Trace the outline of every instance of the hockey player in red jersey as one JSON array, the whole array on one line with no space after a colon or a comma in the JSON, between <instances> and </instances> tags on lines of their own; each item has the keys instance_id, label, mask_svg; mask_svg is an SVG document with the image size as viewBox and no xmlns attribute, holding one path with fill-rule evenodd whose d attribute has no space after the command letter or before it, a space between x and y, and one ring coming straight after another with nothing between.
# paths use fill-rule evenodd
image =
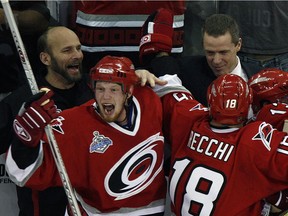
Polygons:
<instances>
[{"instance_id":1,"label":"hockey player in red jersey","mask_svg":"<svg viewBox=\"0 0 288 216\"><path fill-rule=\"evenodd\" d=\"M164 117L164 134L171 146L171 164L169 178L169 191L172 203L172 210L175 215L226 216L260 216L264 198L278 191L288 187L288 138L287 133L274 129L271 125L262 121L253 122L246 125L249 107L252 102L252 95L251 90L243 79L236 75L228 74L219 77L211 83L207 91L208 108L203 107L190 93L185 90L176 76L166 75L161 78L168 80L168 85L154 89L162 98Z\"/></svg>"},{"instance_id":2,"label":"hockey player in red jersey","mask_svg":"<svg viewBox=\"0 0 288 216\"><path fill-rule=\"evenodd\" d=\"M274 127L281 131L283 130L287 132L287 125L285 125L285 120L288 119L288 73L279 69L275 68L267 68L260 71L249 79L248 84L252 88L253 94L253 101L252 106L255 116L253 119L255 121L264 121L271 124ZM268 202L263 210L263 214L270 210L270 212L274 213L277 215L281 215L288 210L288 189L278 192L264 199ZM268 205L270 204L274 206Z\"/></svg>"},{"instance_id":3,"label":"hockey player in red jersey","mask_svg":"<svg viewBox=\"0 0 288 216\"><path fill-rule=\"evenodd\" d=\"M158 216L163 215L165 202L166 188L166 182L163 169L163 143L164 139L162 133L162 108L160 99L151 88L137 86L138 81L133 64L128 58L107 56L98 62L96 66L91 69L91 85L95 91L95 100L90 101L83 105L64 111L57 117L50 91L39 99L33 102L20 114L16 118L14 122L15 132L24 145L18 146L12 144L8 152L7 161L7 166L10 177L17 185L23 185L41 190L51 186L61 186L62 184L45 135L42 128L53 119L52 124L57 142L71 182L84 215L125 215L137 216L141 215ZM20 150L30 149L29 154L23 155ZM43 101L49 101L48 104L43 105Z\"/></svg>"}]
</instances>

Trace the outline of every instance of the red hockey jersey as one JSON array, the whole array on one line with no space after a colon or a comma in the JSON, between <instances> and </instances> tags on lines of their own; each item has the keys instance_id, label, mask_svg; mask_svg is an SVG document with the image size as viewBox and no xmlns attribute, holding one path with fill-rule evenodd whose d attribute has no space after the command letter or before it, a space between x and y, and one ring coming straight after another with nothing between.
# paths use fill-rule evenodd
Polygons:
<instances>
[{"instance_id":1,"label":"red hockey jersey","mask_svg":"<svg viewBox=\"0 0 288 216\"><path fill-rule=\"evenodd\" d=\"M164 125L167 126L165 130L168 140L171 145L171 166L169 180L170 182L169 191L171 198L173 211L176 215L227 216L225 215L234 216L259 216L261 213L262 204L262 199L276 192L288 187L288 137L286 133L275 130L271 125L261 121L253 122L241 128L235 128L219 129L211 127L209 123L209 111L186 93L171 93L163 96Z\"/></svg>"},{"instance_id":2,"label":"red hockey jersey","mask_svg":"<svg viewBox=\"0 0 288 216\"><path fill-rule=\"evenodd\" d=\"M134 89L133 103L136 111L134 113L136 119L133 130L127 130L114 123L107 123L95 112L95 101L90 101L83 105L69 110L65 110L53 125L54 132L68 175L82 207L91 215L106 213L110 215L125 215L129 212L130 216L149 215L164 212L166 189L166 182L163 169L163 157L164 139L162 135L162 106L159 98L148 86ZM38 159L26 170L15 167L15 172L11 171L13 160L9 155L7 161L10 166L9 172L21 183L25 183L25 179L34 172L32 176L25 185L33 188L42 189L52 186L61 186L62 184L48 144L42 144Z\"/></svg>"}]
</instances>

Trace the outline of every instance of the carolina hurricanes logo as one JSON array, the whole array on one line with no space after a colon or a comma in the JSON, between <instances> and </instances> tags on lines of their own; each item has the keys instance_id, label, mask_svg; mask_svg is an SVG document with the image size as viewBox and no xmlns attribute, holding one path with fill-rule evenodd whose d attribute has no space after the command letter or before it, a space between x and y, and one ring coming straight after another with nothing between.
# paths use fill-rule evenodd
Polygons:
<instances>
[{"instance_id":1,"label":"carolina hurricanes logo","mask_svg":"<svg viewBox=\"0 0 288 216\"><path fill-rule=\"evenodd\" d=\"M19 137L23 140L27 141L31 141L31 137L30 135L23 127L18 121L16 118L14 121L13 128L14 126L14 130Z\"/></svg>"},{"instance_id":2,"label":"carolina hurricanes logo","mask_svg":"<svg viewBox=\"0 0 288 216\"><path fill-rule=\"evenodd\" d=\"M163 163L163 159L162 155L163 149L163 144L164 138L159 133L150 137L127 152L110 170L105 178L105 187L109 195L115 197L115 200L119 200L127 198L139 193L149 186L162 169ZM158 156L160 151L160 157Z\"/></svg>"},{"instance_id":3,"label":"carolina hurricanes logo","mask_svg":"<svg viewBox=\"0 0 288 216\"><path fill-rule=\"evenodd\" d=\"M271 150L271 146L270 146L272 138L273 132L276 129L273 129L272 125L268 124L264 122L259 125L259 132L251 139L254 140L261 140L264 145L268 150L269 151Z\"/></svg>"},{"instance_id":4,"label":"carolina hurricanes logo","mask_svg":"<svg viewBox=\"0 0 288 216\"><path fill-rule=\"evenodd\" d=\"M141 38L140 45L141 46L146 43L151 42L151 35L149 34L147 35L146 35Z\"/></svg>"}]
</instances>

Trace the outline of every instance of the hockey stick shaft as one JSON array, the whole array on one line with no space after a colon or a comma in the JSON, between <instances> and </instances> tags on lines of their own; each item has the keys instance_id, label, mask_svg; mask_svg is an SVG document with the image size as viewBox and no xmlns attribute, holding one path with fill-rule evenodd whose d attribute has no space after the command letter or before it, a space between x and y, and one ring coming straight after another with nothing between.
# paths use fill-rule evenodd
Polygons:
<instances>
[{"instance_id":1,"label":"hockey stick shaft","mask_svg":"<svg viewBox=\"0 0 288 216\"><path fill-rule=\"evenodd\" d=\"M22 64L28 81L33 95L39 92L39 90L35 79L33 73L31 73L32 70L29 62L28 59L26 51L24 48L24 46L15 21L14 16L12 11L8 0L1 0L1 1L5 15L9 25L12 35L14 41Z\"/></svg>"},{"instance_id":2,"label":"hockey stick shaft","mask_svg":"<svg viewBox=\"0 0 288 216\"><path fill-rule=\"evenodd\" d=\"M33 95L39 92L39 91L32 69L21 37L17 26L14 17L13 13L10 6L9 0L1 0L2 6L12 34L13 39L21 61L23 67L31 90ZM51 127L50 125L45 126L45 131L48 138L49 143L58 171L63 184L64 189L66 193L70 206L74 216L79 216L81 215L77 201L70 182L60 151Z\"/></svg>"}]
</instances>

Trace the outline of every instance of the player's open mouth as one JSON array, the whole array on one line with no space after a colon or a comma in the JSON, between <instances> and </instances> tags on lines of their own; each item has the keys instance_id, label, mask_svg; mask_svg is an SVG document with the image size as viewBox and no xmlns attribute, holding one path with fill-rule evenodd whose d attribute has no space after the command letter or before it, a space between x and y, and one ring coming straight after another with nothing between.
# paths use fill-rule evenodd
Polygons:
<instances>
[{"instance_id":1,"label":"player's open mouth","mask_svg":"<svg viewBox=\"0 0 288 216\"><path fill-rule=\"evenodd\" d=\"M107 115L111 114L114 110L115 106L111 104L102 104L105 114Z\"/></svg>"}]
</instances>

